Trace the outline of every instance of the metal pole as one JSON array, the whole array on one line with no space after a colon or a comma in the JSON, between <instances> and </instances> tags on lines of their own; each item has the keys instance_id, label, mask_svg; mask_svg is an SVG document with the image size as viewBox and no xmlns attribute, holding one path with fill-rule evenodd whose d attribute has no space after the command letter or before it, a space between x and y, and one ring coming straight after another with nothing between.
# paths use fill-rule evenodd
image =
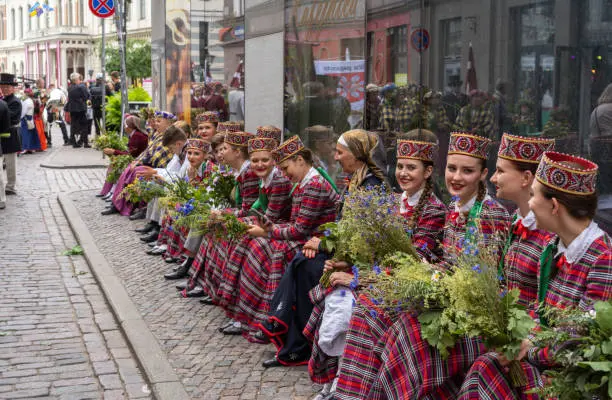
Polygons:
<instances>
[{"instance_id":1,"label":"metal pole","mask_svg":"<svg viewBox=\"0 0 612 400\"><path fill-rule=\"evenodd\" d=\"M105 94L106 87L106 83L105 60L106 53L105 26L105 18L101 18L102 26L102 42L101 61L102 83L102 125L100 128L101 132L106 132L105 129L106 125L105 124L105 107L106 103L105 99L106 93Z\"/></svg>"},{"instance_id":2,"label":"metal pole","mask_svg":"<svg viewBox=\"0 0 612 400\"><path fill-rule=\"evenodd\" d=\"M124 133L124 124L123 122L125 118L126 108L128 99L127 92L126 63L125 56L125 42L126 40L124 26L125 21L124 18L124 0L119 0L117 3L117 12L118 38L121 68L121 111L120 132L120 136L123 137Z\"/></svg>"}]
</instances>

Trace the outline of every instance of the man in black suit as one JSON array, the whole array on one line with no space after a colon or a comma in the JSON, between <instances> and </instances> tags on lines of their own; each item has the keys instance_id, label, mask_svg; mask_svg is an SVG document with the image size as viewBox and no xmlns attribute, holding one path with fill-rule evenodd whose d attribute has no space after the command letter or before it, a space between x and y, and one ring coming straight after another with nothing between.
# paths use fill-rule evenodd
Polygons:
<instances>
[{"instance_id":1,"label":"man in black suit","mask_svg":"<svg viewBox=\"0 0 612 400\"><path fill-rule=\"evenodd\" d=\"M4 100L0 100L0 136L8 134L10 137L10 116L9 109L7 104ZM4 179L4 172L3 168L4 160L2 151L2 147L0 144L0 209L4 209L6 206L6 198L5 187L6 183Z\"/></svg>"},{"instance_id":2,"label":"man in black suit","mask_svg":"<svg viewBox=\"0 0 612 400\"><path fill-rule=\"evenodd\" d=\"M91 147L88 142L88 138L90 126L86 116L87 108L87 103L90 99L90 94L88 89L82 82L82 78L80 74L75 72L70 75L71 84L68 90L68 102L64 107L66 111L70 112L71 116L71 140L73 147L77 148L82 146L86 148Z\"/></svg>"},{"instance_id":3,"label":"man in black suit","mask_svg":"<svg viewBox=\"0 0 612 400\"><path fill-rule=\"evenodd\" d=\"M0 89L3 94L3 99L8 107L9 111L9 128L8 132L0 132L0 141L6 166L7 180L5 191L6 195L15 195L16 177L17 153L21 151L20 126L22 103L14 94L18 84L14 75L6 73L0 73Z\"/></svg>"}]
</instances>

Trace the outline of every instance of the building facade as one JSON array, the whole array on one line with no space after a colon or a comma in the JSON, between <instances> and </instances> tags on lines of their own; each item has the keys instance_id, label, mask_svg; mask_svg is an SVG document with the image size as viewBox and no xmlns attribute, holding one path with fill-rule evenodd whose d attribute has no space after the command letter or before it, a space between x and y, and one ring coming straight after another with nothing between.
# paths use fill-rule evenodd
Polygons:
<instances>
[{"instance_id":1,"label":"building facade","mask_svg":"<svg viewBox=\"0 0 612 400\"><path fill-rule=\"evenodd\" d=\"M89 9L87 0L45 0L38 3L53 9L32 16L29 11L35 0L0 0L0 71L13 73L26 79L44 78L47 84L51 83L65 86L71 73L77 71L86 79L91 79L96 73L101 71L100 46L102 31L102 23L105 23L108 45L116 44L117 37L115 21L112 17L104 20L94 16ZM149 0L133 0L127 6L127 26L128 38L151 40L151 8Z\"/></svg>"}]
</instances>

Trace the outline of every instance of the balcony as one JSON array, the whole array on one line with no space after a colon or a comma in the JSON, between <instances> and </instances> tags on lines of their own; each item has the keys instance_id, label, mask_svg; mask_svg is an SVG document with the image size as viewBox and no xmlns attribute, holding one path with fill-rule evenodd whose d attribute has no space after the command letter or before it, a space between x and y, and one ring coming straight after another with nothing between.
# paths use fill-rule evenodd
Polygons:
<instances>
[{"instance_id":1,"label":"balcony","mask_svg":"<svg viewBox=\"0 0 612 400\"><path fill-rule=\"evenodd\" d=\"M89 26L54 26L56 27L42 28L37 30L33 30L25 33L23 38L24 42L33 41L38 39L64 35L73 35L88 36L92 34L91 30Z\"/></svg>"}]
</instances>

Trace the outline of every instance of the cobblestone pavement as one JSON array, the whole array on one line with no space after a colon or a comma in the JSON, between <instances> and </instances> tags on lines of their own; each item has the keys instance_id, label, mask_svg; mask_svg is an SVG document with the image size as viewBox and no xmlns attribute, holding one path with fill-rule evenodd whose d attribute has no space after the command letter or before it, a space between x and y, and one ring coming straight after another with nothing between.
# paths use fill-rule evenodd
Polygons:
<instances>
[{"instance_id":1,"label":"cobblestone pavement","mask_svg":"<svg viewBox=\"0 0 612 400\"><path fill-rule=\"evenodd\" d=\"M306 367L276 368L265 370L260 362L275 355L273 345L261 345L250 343L239 336L224 336L216 330L226 318L219 307L201 305L197 299L186 299L179 297L174 286L176 282L165 281L162 275L172 268L160 258L146 255L145 250L149 248L138 240L138 235L132 231L142 224L117 215L101 216L100 212L104 207L104 202L94 198L95 191L74 192L71 197L85 221L100 250L123 282L129 294L167 355L170 362L179 375L190 396L195 399L308 399L320 388L311 383Z\"/></svg>"},{"instance_id":2,"label":"cobblestone pavement","mask_svg":"<svg viewBox=\"0 0 612 400\"><path fill-rule=\"evenodd\" d=\"M104 170L53 170L41 169L38 165L60 149L52 148L45 152L18 158L17 196L8 196L7 208L0 211L0 399L38 398L65 399L122 399L151 398L150 392L134 359L87 265L82 256L62 256L61 252L75 245L75 239L57 202L57 192L99 188L103 178ZM55 143L61 145L61 134L54 132Z\"/></svg>"}]
</instances>

